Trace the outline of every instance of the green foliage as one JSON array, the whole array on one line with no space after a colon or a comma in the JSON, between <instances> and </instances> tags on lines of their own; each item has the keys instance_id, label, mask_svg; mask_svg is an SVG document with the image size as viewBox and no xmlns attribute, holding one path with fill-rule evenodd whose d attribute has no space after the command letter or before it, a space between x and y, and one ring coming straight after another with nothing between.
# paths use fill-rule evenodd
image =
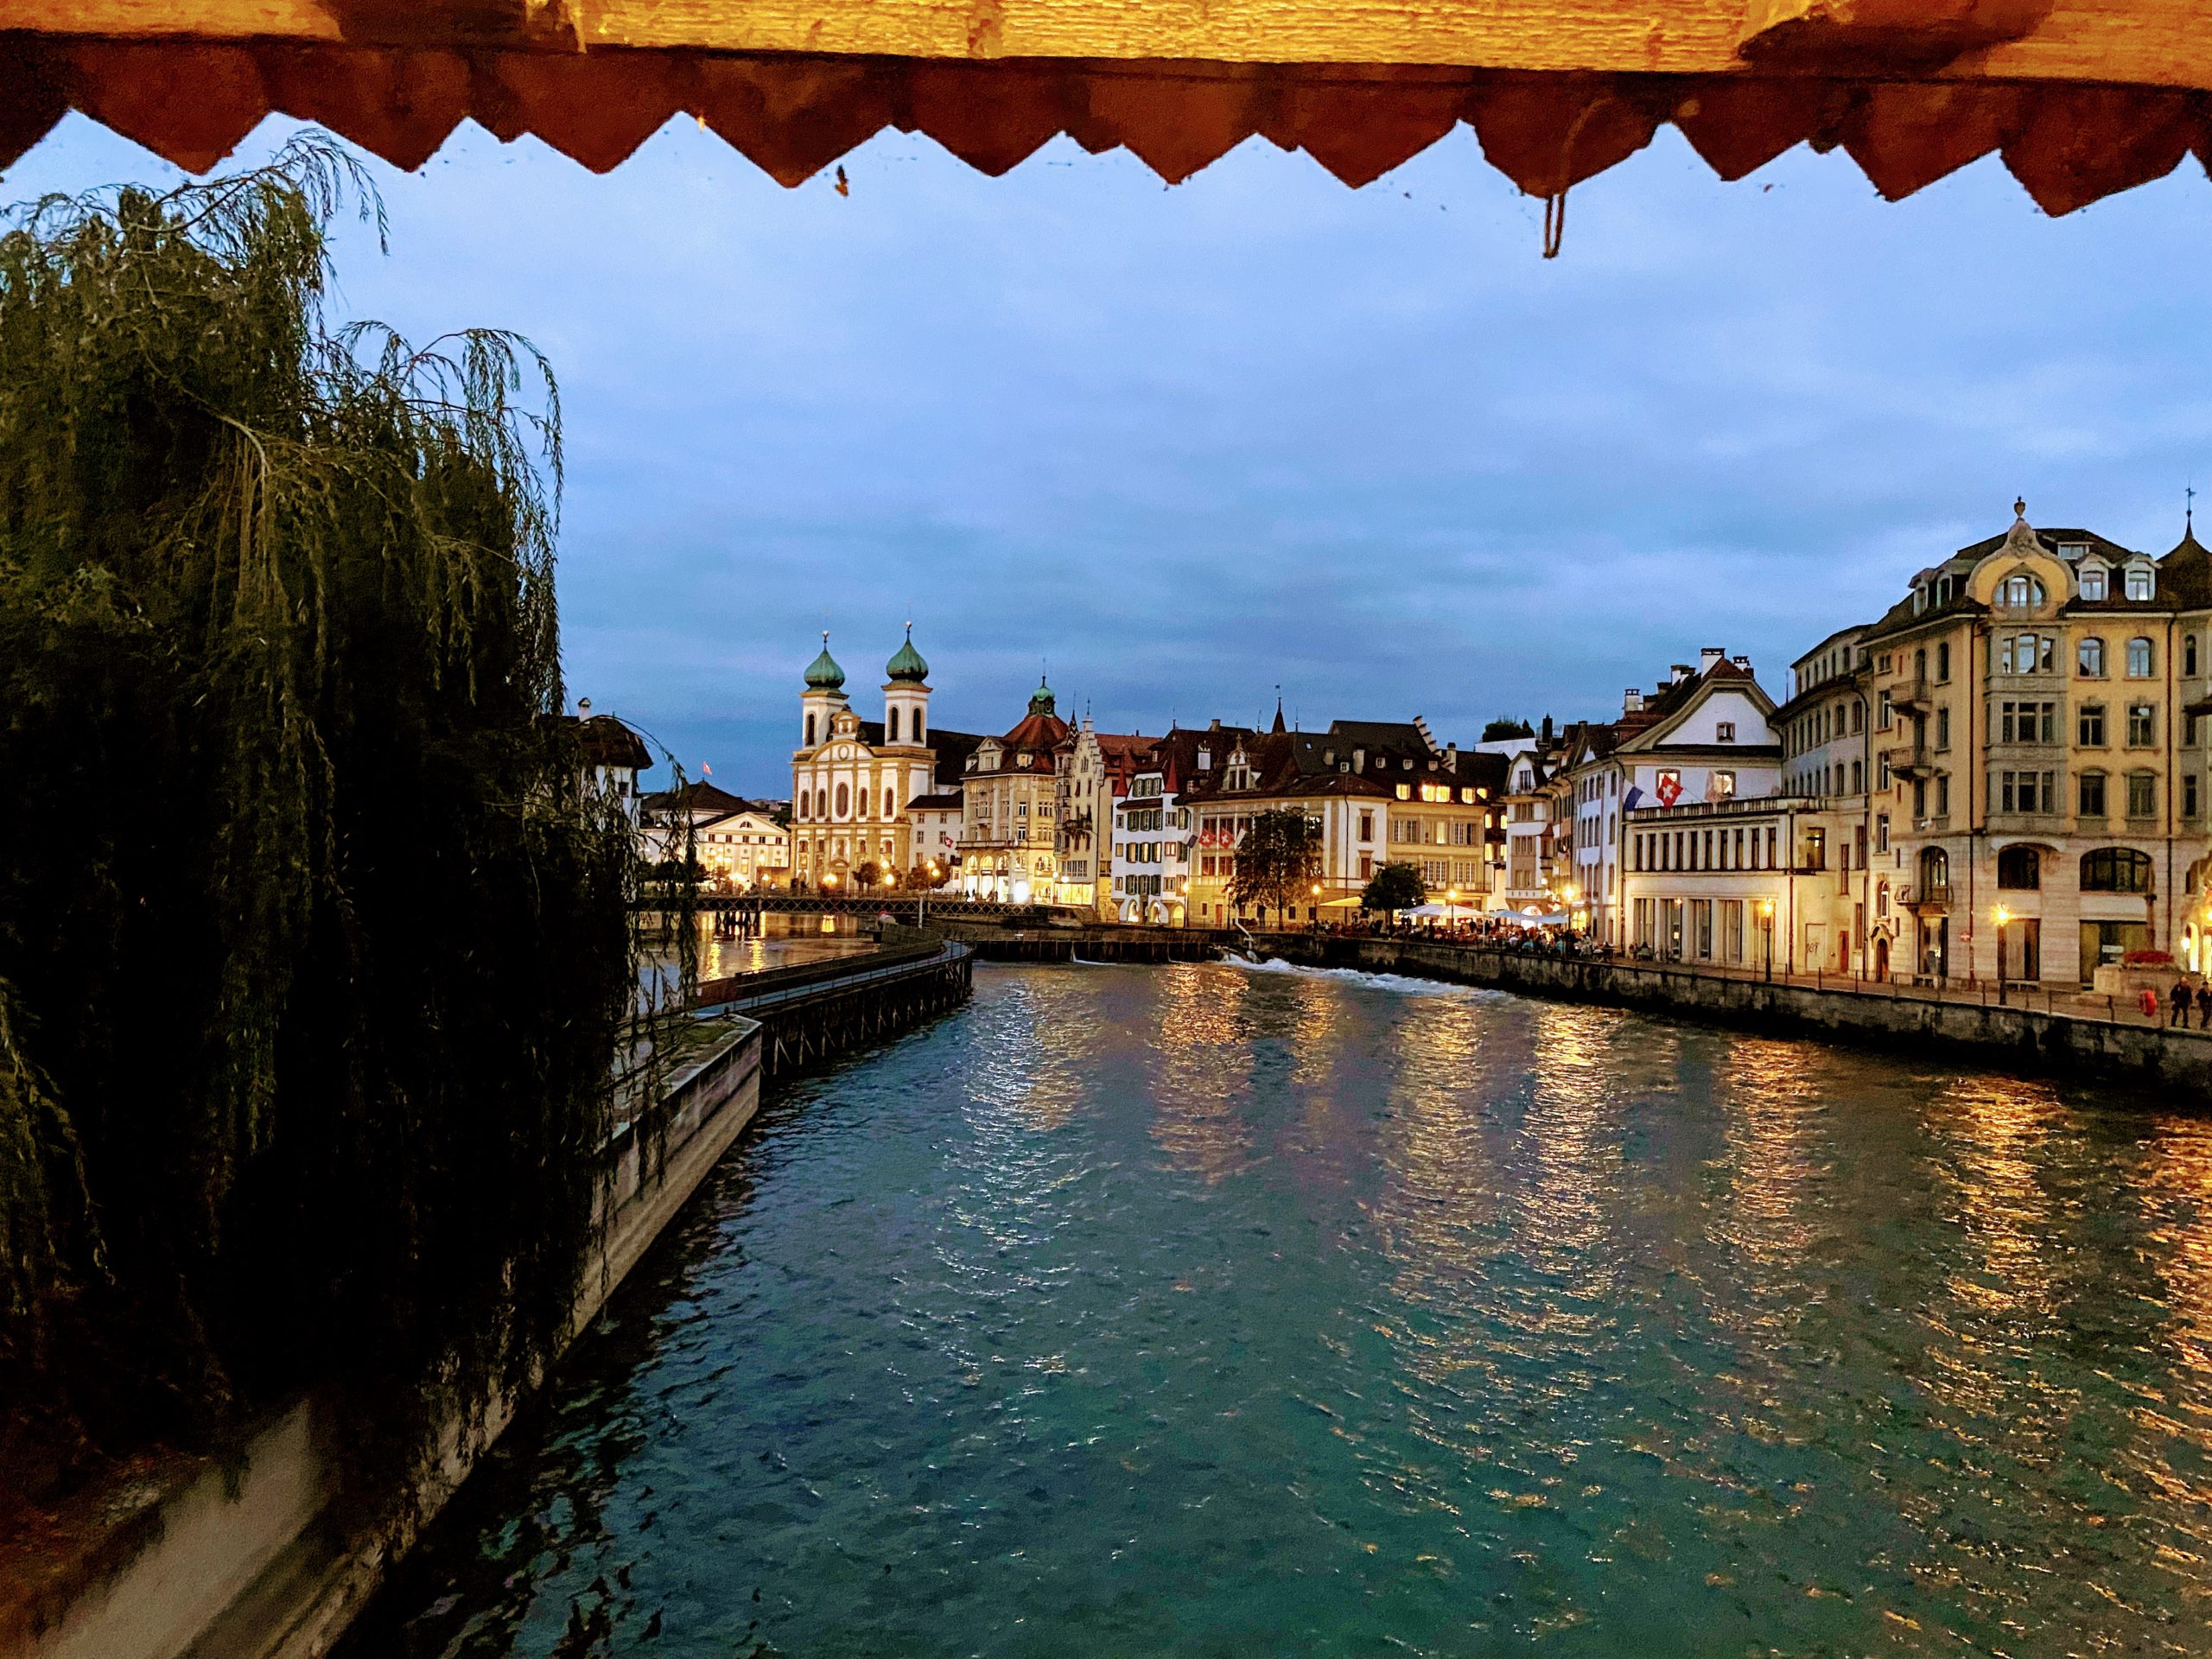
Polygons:
<instances>
[{"instance_id":1,"label":"green foliage","mask_svg":"<svg viewBox=\"0 0 2212 1659\"><path fill-rule=\"evenodd\" d=\"M874 861L866 861L853 870L851 877L853 887L857 891L865 892L872 890L882 883L884 872Z\"/></svg>"},{"instance_id":2,"label":"green foliage","mask_svg":"<svg viewBox=\"0 0 2212 1659\"><path fill-rule=\"evenodd\" d=\"M1280 917L1293 905L1308 902L1310 885L1319 877L1321 831L1319 823L1296 809L1274 809L1255 814L1236 852L1228 890L1232 904L1264 906Z\"/></svg>"},{"instance_id":3,"label":"green foliage","mask_svg":"<svg viewBox=\"0 0 2212 1659\"><path fill-rule=\"evenodd\" d=\"M633 840L615 802L582 788L561 694L552 550L559 473L557 398L543 360L512 336L471 331L416 350L385 330L326 326L327 224L350 195L381 232L380 209L340 149L308 142L263 168L157 195L131 189L14 209L0 238L0 762L12 792L0 840L0 1453L45 1453L50 1473L150 1438L206 1444L296 1389L330 1390L357 1452L420 1450L429 1424L529 1377L563 1333L588 1255L598 1149L610 1124L610 1060L638 985L625 909L638 882Z\"/></svg>"},{"instance_id":4,"label":"green foliage","mask_svg":"<svg viewBox=\"0 0 2212 1659\"><path fill-rule=\"evenodd\" d=\"M1415 908L1427 902L1427 889L1417 867L1408 862L1395 861L1378 867L1363 892L1361 900L1362 909L1372 912L1392 912Z\"/></svg>"}]
</instances>

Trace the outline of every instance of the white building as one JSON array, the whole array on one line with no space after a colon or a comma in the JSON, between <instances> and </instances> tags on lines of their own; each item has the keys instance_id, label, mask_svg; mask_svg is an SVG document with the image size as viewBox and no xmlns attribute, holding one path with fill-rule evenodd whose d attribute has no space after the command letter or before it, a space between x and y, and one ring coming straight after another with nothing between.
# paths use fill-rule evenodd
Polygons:
<instances>
[{"instance_id":1,"label":"white building","mask_svg":"<svg viewBox=\"0 0 2212 1659\"><path fill-rule=\"evenodd\" d=\"M1632 688L1625 694L1622 718L1610 726L1586 726L1569 752L1563 767L1573 828L1570 913L1602 944L1624 946L1631 936L1624 906L1626 813L1639 807L1718 802L1775 793L1782 760L1779 739L1768 722L1776 705L1758 684L1747 658L1707 647L1697 667L1674 664L1668 683L1649 695Z\"/></svg>"}]
</instances>

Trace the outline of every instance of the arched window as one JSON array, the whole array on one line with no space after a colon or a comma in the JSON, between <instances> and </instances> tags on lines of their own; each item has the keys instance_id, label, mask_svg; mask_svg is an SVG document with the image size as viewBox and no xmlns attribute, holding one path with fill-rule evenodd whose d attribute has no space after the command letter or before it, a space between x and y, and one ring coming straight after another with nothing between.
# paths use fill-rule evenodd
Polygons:
<instances>
[{"instance_id":1,"label":"arched window","mask_svg":"<svg viewBox=\"0 0 2212 1659\"><path fill-rule=\"evenodd\" d=\"M814 747L817 741L816 715L810 712L805 715L805 728L804 746L810 747Z\"/></svg>"},{"instance_id":2,"label":"arched window","mask_svg":"<svg viewBox=\"0 0 2212 1659\"><path fill-rule=\"evenodd\" d=\"M2152 862L2148 855L2138 850L2122 848L2103 848L2085 854L2081 860L2080 888L2084 893L2146 893L2152 891Z\"/></svg>"},{"instance_id":3,"label":"arched window","mask_svg":"<svg viewBox=\"0 0 2212 1659\"><path fill-rule=\"evenodd\" d=\"M1923 647L1916 649L1914 656L1914 678L1925 680L1927 671L1927 652Z\"/></svg>"},{"instance_id":4,"label":"arched window","mask_svg":"<svg viewBox=\"0 0 2212 1659\"><path fill-rule=\"evenodd\" d=\"M922 711L917 709L913 715L910 741L915 744L919 744L925 741L925 721Z\"/></svg>"},{"instance_id":5,"label":"arched window","mask_svg":"<svg viewBox=\"0 0 2212 1659\"><path fill-rule=\"evenodd\" d=\"M2004 848L1999 853L1997 863L1997 884L1999 888L2032 890L2039 887L2040 856L2037 848L2021 845Z\"/></svg>"},{"instance_id":6,"label":"arched window","mask_svg":"<svg viewBox=\"0 0 2212 1659\"><path fill-rule=\"evenodd\" d=\"M2148 678L2154 673L2154 653L2152 643L2149 637L2139 636L2129 641L2126 649L2126 673L2130 677Z\"/></svg>"},{"instance_id":7,"label":"arched window","mask_svg":"<svg viewBox=\"0 0 2212 1659\"><path fill-rule=\"evenodd\" d=\"M2102 677L2106 671L2104 642L2101 637L2091 636L2082 639L2077 646L2077 669L2082 677Z\"/></svg>"},{"instance_id":8,"label":"arched window","mask_svg":"<svg viewBox=\"0 0 2212 1659\"><path fill-rule=\"evenodd\" d=\"M1941 848L1931 847L1923 849L1919 858L1919 874L1921 891L1923 897L1932 892L1948 889L1948 854Z\"/></svg>"},{"instance_id":9,"label":"arched window","mask_svg":"<svg viewBox=\"0 0 2212 1659\"><path fill-rule=\"evenodd\" d=\"M835 816L841 820L847 816L849 809L849 785L841 781L835 788Z\"/></svg>"},{"instance_id":10,"label":"arched window","mask_svg":"<svg viewBox=\"0 0 2212 1659\"><path fill-rule=\"evenodd\" d=\"M795 804L796 815L800 821L806 821L809 817L809 809L810 802L810 791L803 790L798 792Z\"/></svg>"},{"instance_id":11,"label":"arched window","mask_svg":"<svg viewBox=\"0 0 2212 1659\"><path fill-rule=\"evenodd\" d=\"M897 814L893 786L887 785L884 791L884 817L887 819L895 817Z\"/></svg>"},{"instance_id":12,"label":"arched window","mask_svg":"<svg viewBox=\"0 0 2212 1659\"><path fill-rule=\"evenodd\" d=\"M2000 587L1999 604L2008 608L2025 608L2043 603L2044 592L2040 582L2027 574L2018 574L2006 578Z\"/></svg>"},{"instance_id":13,"label":"arched window","mask_svg":"<svg viewBox=\"0 0 2212 1659\"><path fill-rule=\"evenodd\" d=\"M2184 676L2194 677L2198 672L2198 636L2192 632L2183 636L2183 671Z\"/></svg>"},{"instance_id":14,"label":"arched window","mask_svg":"<svg viewBox=\"0 0 2212 1659\"><path fill-rule=\"evenodd\" d=\"M887 737L888 741L894 744L899 741L899 734L900 709L894 705L887 711Z\"/></svg>"}]
</instances>

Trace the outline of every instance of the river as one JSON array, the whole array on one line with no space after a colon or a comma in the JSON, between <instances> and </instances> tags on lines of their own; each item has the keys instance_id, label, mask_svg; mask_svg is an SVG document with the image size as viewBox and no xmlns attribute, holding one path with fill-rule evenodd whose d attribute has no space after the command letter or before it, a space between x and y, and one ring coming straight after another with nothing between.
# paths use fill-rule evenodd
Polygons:
<instances>
[{"instance_id":1,"label":"river","mask_svg":"<svg viewBox=\"0 0 2212 1659\"><path fill-rule=\"evenodd\" d=\"M784 1092L556 1377L543 1417L508 1440L354 1636L351 1656L1202 1656L2204 1653L2212 1641L2212 1122L2132 1096L1420 982L1214 966L982 968L967 1010Z\"/></svg>"}]
</instances>

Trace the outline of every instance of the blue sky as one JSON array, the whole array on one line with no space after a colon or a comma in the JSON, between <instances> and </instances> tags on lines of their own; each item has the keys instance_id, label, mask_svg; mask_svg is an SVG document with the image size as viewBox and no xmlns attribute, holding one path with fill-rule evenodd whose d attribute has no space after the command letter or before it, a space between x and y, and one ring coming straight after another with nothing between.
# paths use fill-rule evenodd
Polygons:
<instances>
[{"instance_id":1,"label":"blue sky","mask_svg":"<svg viewBox=\"0 0 2212 1659\"><path fill-rule=\"evenodd\" d=\"M849 197L822 177L787 192L689 120L677 120L610 176L595 177L531 140L504 146L471 125L415 175L377 167L392 221L389 257L347 234L339 308L423 337L463 324L515 327L550 355L563 384L569 459L561 582L569 689L623 715L732 788L785 793L799 674L823 628L866 704L910 614L949 728L1009 728L1046 661L1063 710L1141 732L1271 708L1275 685L1298 719L1427 717L1439 735L1470 740L1493 714L1601 715L1706 644L1747 652L1778 694L1792 655L1887 604L1919 566L2006 523L2017 492L2038 523L2082 524L2161 552L2178 536L2184 483L2212 484L2211 314L2191 273L2212 268L2212 189L2196 168L2059 220L2045 219L1993 160L1897 205L1881 203L1847 158L1796 150L1742 183L1719 184L1674 135L1576 192L1563 257L1540 259L1540 208L1488 168L1465 129L1362 191L1256 140L1173 190L1124 153L1093 157L1059 140L1001 180L976 175L924 138L887 133L846 159ZM74 117L6 175L4 195L175 175L137 147ZM261 153L287 130L273 121L241 153Z\"/></svg>"}]
</instances>

